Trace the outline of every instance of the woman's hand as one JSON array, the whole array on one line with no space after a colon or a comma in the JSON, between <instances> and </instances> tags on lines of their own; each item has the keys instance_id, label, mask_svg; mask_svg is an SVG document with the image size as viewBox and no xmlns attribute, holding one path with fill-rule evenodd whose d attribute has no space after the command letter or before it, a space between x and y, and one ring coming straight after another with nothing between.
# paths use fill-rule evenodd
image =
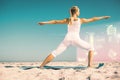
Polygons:
<instances>
[{"instance_id":1,"label":"woman's hand","mask_svg":"<svg viewBox=\"0 0 120 80\"><path fill-rule=\"evenodd\" d=\"M105 20L106 19L107 19L111 17L112 16L103 16Z\"/></svg>"},{"instance_id":2,"label":"woman's hand","mask_svg":"<svg viewBox=\"0 0 120 80\"><path fill-rule=\"evenodd\" d=\"M46 24L44 22L39 22L38 24L42 25Z\"/></svg>"}]
</instances>

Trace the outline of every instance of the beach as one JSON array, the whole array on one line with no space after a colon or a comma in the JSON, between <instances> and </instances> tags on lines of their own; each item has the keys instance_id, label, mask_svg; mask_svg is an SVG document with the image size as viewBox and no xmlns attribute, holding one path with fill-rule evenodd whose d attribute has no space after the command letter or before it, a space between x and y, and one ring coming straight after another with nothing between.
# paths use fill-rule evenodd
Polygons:
<instances>
[{"instance_id":1,"label":"beach","mask_svg":"<svg viewBox=\"0 0 120 80\"><path fill-rule=\"evenodd\" d=\"M53 70L55 69L44 69L34 68L26 70L21 69L20 67L23 66L38 66L42 63L40 62L0 62L0 80L120 80L120 62L108 62L104 63L104 66L98 69L94 68L79 69L75 69L71 68L67 69ZM52 62L47 65L51 66L87 66L87 63L83 62ZM96 66L100 63L96 62L98 63L94 63L94 66Z\"/></svg>"}]
</instances>

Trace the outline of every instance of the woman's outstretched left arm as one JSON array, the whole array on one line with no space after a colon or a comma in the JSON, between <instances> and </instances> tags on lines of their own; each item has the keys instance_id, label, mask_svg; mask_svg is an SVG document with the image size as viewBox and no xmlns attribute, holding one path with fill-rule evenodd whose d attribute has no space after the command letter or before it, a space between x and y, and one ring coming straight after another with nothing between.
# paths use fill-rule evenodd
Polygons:
<instances>
[{"instance_id":1,"label":"woman's outstretched left arm","mask_svg":"<svg viewBox=\"0 0 120 80\"><path fill-rule=\"evenodd\" d=\"M41 25L50 24L67 24L68 22L68 20L66 19L62 19L64 20L53 20L42 22L37 23Z\"/></svg>"}]
</instances>

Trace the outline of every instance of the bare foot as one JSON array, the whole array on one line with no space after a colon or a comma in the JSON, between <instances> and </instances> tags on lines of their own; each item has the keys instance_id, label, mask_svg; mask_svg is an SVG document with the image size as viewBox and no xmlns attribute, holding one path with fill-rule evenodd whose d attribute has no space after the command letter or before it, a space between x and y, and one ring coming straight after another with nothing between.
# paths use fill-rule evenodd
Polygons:
<instances>
[{"instance_id":1,"label":"bare foot","mask_svg":"<svg viewBox=\"0 0 120 80\"><path fill-rule=\"evenodd\" d=\"M41 69L45 68L44 67L40 65L39 68Z\"/></svg>"},{"instance_id":2,"label":"bare foot","mask_svg":"<svg viewBox=\"0 0 120 80\"><path fill-rule=\"evenodd\" d=\"M91 68L95 68L95 65L89 65L86 67Z\"/></svg>"},{"instance_id":3,"label":"bare foot","mask_svg":"<svg viewBox=\"0 0 120 80\"><path fill-rule=\"evenodd\" d=\"M92 65L88 65L87 67L92 67Z\"/></svg>"}]
</instances>

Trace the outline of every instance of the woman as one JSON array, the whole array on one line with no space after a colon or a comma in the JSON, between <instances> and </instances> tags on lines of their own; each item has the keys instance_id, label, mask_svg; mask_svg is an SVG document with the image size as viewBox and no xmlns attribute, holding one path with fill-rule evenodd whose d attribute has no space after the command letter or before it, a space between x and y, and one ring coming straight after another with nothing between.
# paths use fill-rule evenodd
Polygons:
<instances>
[{"instance_id":1,"label":"woman","mask_svg":"<svg viewBox=\"0 0 120 80\"><path fill-rule=\"evenodd\" d=\"M88 50L88 67L91 67L92 65L92 61L94 50L94 48L89 44L81 39L79 36L79 35L81 24L85 23L92 22L103 19L107 19L111 16L94 17L89 19L81 18L77 17L80 15L80 11L78 7L77 6L73 6L70 10L70 18L65 19L61 20L53 20L45 22L39 22L40 25L51 24L67 24L68 26L68 31L64 39L58 47L57 49L52 52L48 56L43 62L40 66L40 68L41 68L54 59L54 58L65 50L66 50L66 48L70 45L74 45L74 46L82 48Z\"/></svg>"}]
</instances>

